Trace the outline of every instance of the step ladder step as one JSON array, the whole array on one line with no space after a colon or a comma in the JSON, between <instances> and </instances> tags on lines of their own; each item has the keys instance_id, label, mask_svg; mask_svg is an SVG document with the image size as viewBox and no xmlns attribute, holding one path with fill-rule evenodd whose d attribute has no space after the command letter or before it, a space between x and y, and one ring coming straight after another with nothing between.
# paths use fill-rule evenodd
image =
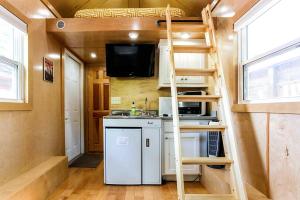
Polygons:
<instances>
[{"instance_id":1,"label":"step ladder step","mask_svg":"<svg viewBox=\"0 0 300 200\"><path fill-rule=\"evenodd\" d=\"M185 200L236 200L233 195L229 194L185 194Z\"/></svg>"},{"instance_id":2,"label":"step ladder step","mask_svg":"<svg viewBox=\"0 0 300 200\"><path fill-rule=\"evenodd\" d=\"M177 98L178 96L178 101L181 102L216 102L222 97L218 95L178 95Z\"/></svg>"},{"instance_id":3,"label":"step ladder step","mask_svg":"<svg viewBox=\"0 0 300 200\"><path fill-rule=\"evenodd\" d=\"M204 33L208 31L208 25L191 23L173 23L172 26L172 32L200 32Z\"/></svg>"},{"instance_id":4,"label":"step ladder step","mask_svg":"<svg viewBox=\"0 0 300 200\"><path fill-rule=\"evenodd\" d=\"M173 45L174 54L175 53L212 53L216 51L210 46L199 46L193 45L195 46L189 45Z\"/></svg>"},{"instance_id":5,"label":"step ladder step","mask_svg":"<svg viewBox=\"0 0 300 200\"><path fill-rule=\"evenodd\" d=\"M193 126L189 125L184 125L180 126L180 131L184 133L185 132L191 132L208 131L224 131L226 128L226 126L222 125L197 125Z\"/></svg>"},{"instance_id":6,"label":"step ladder step","mask_svg":"<svg viewBox=\"0 0 300 200\"><path fill-rule=\"evenodd\" d=\"M222 165L231 164L233 161L225 157L182 157L182 164L189 165L199 164L200 165Z\"/></svg>"},{"instance_id":7,"label":"step ladder step","mask_svg":"<svg viewBox=\"0 0 300 200\"><path fill-rule=\"evenodd\" d=\"M188 69L182 68L176 68L175 71L176 71L176 75L179 76L213 76L216 71L216 69L190 69L186 68Z\"/></svg>"}]
</instances>

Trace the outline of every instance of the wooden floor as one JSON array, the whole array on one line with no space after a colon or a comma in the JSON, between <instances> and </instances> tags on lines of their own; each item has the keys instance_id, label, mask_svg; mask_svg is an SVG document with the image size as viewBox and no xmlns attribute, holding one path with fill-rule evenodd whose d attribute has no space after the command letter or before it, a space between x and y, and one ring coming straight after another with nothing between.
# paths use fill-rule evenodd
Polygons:
<instances>
[{"instance_id":1,"label":"wooden floor","mask_svg":"<svg viewBox=\"0 0 300 200\"><path fill-rule=\"evenodd\" d=\"M50 196L49 200L177 200L176 191L176 182L169 182L164 184L160 186L108 186L103 184L103 162L95 169L71 168L69 170L69 176L65 182L60 185L56 191ZM198 181L193 183L189 182L186 185L186 193L207 193L205 189L201 185Z\"/></svg>"}]
</instances>

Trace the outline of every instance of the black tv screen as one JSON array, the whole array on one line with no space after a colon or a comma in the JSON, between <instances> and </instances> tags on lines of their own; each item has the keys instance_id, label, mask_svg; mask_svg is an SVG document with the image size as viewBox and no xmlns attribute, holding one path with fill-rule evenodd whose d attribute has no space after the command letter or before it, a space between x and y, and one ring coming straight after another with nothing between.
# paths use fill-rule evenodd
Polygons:
<instances>
[{"instance_id":1,"label":"black tv screen","mask_svg":"<svg viewBox=\"0 0 300 200\"><path fill-rule=\"evenodd\" d=\"M106 61L107 75L113 77L128 77L132 76L139 77L149 77L154 75L155 51L156 47L155 44L106 44Z\"/></svg>"}]
</instances>

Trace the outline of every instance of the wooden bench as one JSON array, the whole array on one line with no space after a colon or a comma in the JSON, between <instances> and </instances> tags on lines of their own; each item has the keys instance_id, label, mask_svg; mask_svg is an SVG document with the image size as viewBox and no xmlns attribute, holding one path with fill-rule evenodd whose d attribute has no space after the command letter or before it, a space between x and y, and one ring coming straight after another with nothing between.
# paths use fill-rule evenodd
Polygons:
<instances>
[{"instance_id":1,"label":"wooden bench","mask_svg":"<svg viewBox=\"0 0 300 200\"><path fill-rule=\"evenodd\" d=\"M0 199L3 200L13 199L14 200L41 200L45 199L55 190L58 185L64 181L67 176L67 172L68 166L67 157L63 156L54 156L44 162L12 180L5 184L0 187Z\"/></svg>"}]
</instances>

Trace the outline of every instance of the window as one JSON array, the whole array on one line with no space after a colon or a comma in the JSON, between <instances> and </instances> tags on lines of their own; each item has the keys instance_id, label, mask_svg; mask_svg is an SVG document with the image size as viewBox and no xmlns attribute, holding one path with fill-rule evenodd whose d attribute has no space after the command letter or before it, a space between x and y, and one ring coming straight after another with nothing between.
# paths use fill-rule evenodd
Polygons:
<instances>
[{"instance_id":1,"label":"window","mask_svg":"<svg viewBox=\"0 0 300 200\"><path fill-rule=\"evenodd\" d=\"M16 102L25 103L26 76L25 78L27 63L27 25L19 19L4 8L0 6L0 102Z\"/></svg>"},{"instance_id":2,"label":"window","mask_svg":"<svg viewBox=\"0 0 300 200\"><path fill-rule=\"evenodd\" d=\"M300 6L300 1L292 0L262 0L235 24L235 29L238 33L239 53L239 80L240 78L239 99L241 103L254 103L261 102L266 103L273 102L300 101L300 26L297 25L297 19L300 19L300 13L298 9Z\"/></svg>"}]
</instances>

